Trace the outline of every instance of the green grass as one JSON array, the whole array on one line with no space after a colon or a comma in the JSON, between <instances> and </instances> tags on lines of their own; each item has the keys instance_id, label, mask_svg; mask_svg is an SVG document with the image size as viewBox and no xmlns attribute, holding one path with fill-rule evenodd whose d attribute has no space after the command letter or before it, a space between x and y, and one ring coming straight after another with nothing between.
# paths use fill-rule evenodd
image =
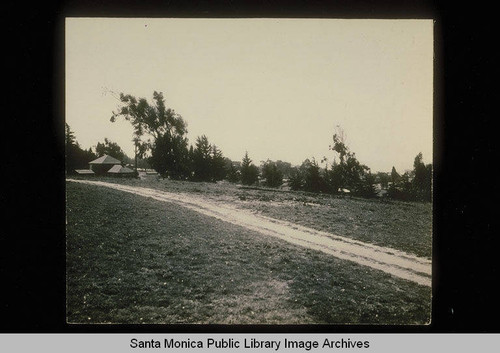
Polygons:
<instances>
[{"instance_id":1,"label":"green grass","mask_svg":"<svg viewBox=\"0 0 500 353\"><path fill-rule=\"evenodd\" d=\"M319 324L323 323L392 324L426 324L430 317L431 289L318 252L303 248L207 217L171 204L105 188L68 182L67 187L67 320L72 323L145 323L260 324ZM199 184L197 188L205 192L206 186ZM209 195L217 194L215 188Z\"/></svg>"}]
</instances>

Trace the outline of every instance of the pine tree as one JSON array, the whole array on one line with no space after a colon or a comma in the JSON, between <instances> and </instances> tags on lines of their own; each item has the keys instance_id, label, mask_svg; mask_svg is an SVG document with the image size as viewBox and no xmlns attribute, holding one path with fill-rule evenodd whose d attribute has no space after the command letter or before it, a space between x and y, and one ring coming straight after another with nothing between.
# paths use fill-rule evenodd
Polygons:
<instances>
[{"instance_id":1,"label":"pine tree","mask_svg":"<svg viewBox=\"0 0 500 353\"><path fill-rule=\"evenodd\" d=\"M225 159L221 151L214 145L212 146L211 161L210 172L212 181L219 181L224 179L226 175L225 163Z\"/></svg>"},{"instance_id":2,"label":"pine tree","mask_svg":"<svg viewBox=\"0 0 500 353\"><path fill-rule=\"evenodd\" d=\"M267 160L262 166L262 176L266 181L266 185L270 187L278 187L282 185L283 183L283 174L278 168L277 164L274 162Z\"/></svg>"},{"instance_id":3,"label":"pine tree","mask_svg":"<svg viewBox=\"0 0 500 353\"><path fill-rule=\"evenodd\" d=\"M203 136L197 138L193 157L193 177L195 181L210 181L212 176L211 169L212 158L211 154L212 150L212 147L208 141L208 139L205 135L201 135Z\"/></svg>"},{"instance_id":4,"label":"pine tree","mask_svg":"<svg viewBox=\"0 0 500 353\"><path fill-rule=\"evenodd\" d=\"M252 160L248 157L248 152L246 152L244 157L242 161L241 170L241 178L242 184L247 185L252 185L258 182L258 177L259 173L258 168L254 165L252 164Z\"/></svg>"}]
</instances>

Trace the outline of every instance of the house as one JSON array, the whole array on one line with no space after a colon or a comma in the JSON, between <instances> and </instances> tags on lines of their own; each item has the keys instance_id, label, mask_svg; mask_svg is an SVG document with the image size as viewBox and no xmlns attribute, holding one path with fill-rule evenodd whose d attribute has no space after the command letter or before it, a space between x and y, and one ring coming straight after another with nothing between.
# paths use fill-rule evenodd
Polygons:
<instances>
[{"instance_id":1,"label":"house","mask_svg":"<svg viewBox=\"0 0 500 353\"><path fill-rule=\"evenodd\" d=\"M94 172L97 175L103 175L109 171L112 167L116 165L121 166L121 161L115 158L105 154L105 155L102 156L90 162L89 163L90 170Z\"/></svg>"}]
</instances>

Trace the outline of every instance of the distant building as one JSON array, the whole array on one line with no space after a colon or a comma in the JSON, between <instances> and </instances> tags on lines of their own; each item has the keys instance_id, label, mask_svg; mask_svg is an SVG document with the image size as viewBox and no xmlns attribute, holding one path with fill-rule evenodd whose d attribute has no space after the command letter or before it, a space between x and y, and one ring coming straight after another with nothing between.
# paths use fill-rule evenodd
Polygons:
<instances>
[{"instance_id":1,"label":"distant building","mask_svg":"<svg viewBox=\"0 0 500 353\"><path fill-rule=\"evenodd\" d=\"M76 173L83 176L91 176L96 175L101 176L106 175L110 176L127 177L133 177L137 175L134 170L123 165L121 161L111 156L107 155L104 155L90 162L89 163L89 169L80 169L76 170Z\"/></svg>"},{"instance_id":2,"label":"distant building","mask_svg":"<svg viewBox=\"0 0 500 353\"><path fill-rule=\"evenodd\" d=\"M97 175L103 175L107 173L112 167L117 165L121 166L122 162L119 160L106 154L90 162L89 163L90 170L94 172Z\"/></svg>"}]
</instances>

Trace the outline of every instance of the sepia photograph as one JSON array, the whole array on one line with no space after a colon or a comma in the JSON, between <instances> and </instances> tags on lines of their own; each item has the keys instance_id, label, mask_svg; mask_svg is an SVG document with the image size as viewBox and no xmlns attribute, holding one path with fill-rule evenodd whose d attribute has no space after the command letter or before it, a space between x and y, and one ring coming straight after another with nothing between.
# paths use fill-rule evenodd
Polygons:
<instances>
[{"instance_id":1,"label":"sepia photograph","mask_svg":"<svg viewBox=\"0 0 500 353\"><path fill-rule=\"evenodd\" d=\"M428 19L147 18L66 17L64 30L65 120L66 323L71 324L360 325L431 325L432 319L434 20Z\"/></svg>"}]
</instances>

